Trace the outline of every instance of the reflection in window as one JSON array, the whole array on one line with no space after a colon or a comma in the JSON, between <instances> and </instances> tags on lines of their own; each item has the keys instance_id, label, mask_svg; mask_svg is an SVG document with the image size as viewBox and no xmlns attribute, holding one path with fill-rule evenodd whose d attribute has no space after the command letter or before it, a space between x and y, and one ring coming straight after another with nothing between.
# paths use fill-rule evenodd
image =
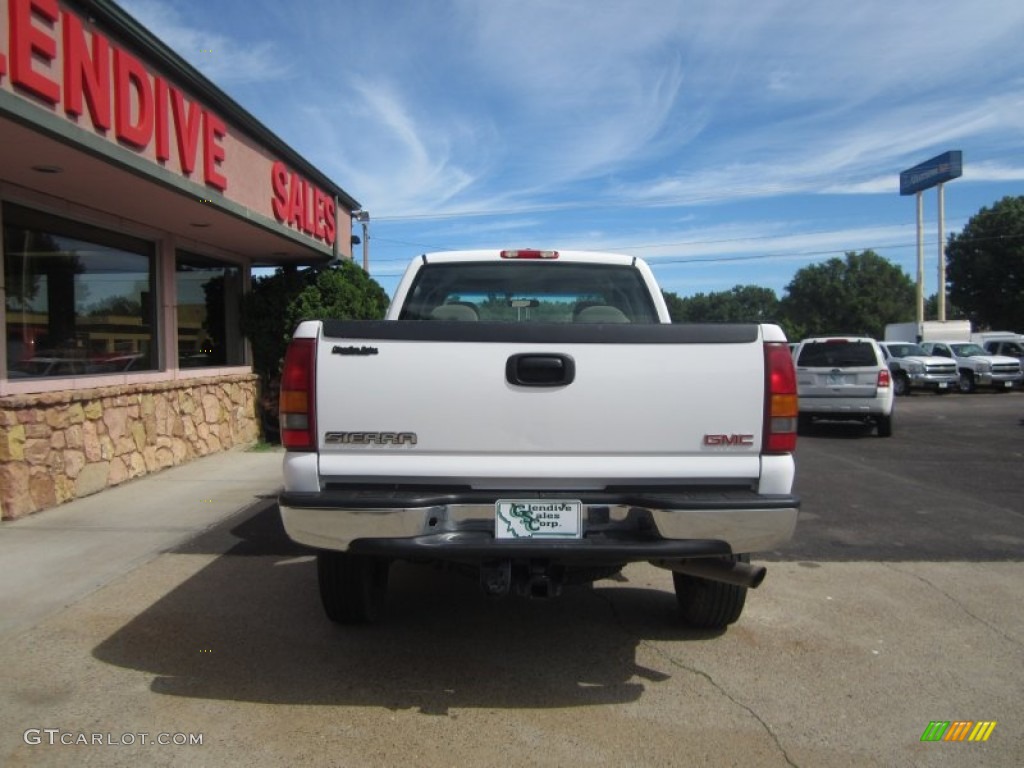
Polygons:
<instances>
[{"instance_id":1,"label":"reflection in window","mask_svg":"<svg viewBox=\"0 0 1024 768\"><path fill-rule=\"evenodd\" d=\"M178 303L177 318L179 366L183 368L210 366L239 365L244 364L244 346L238 323L242 286L241 267L189 253L178 252L176 259L176 278Z\"/></svg>"},{"instance_id":2,"label":"reflection in window","mask_svg":"<svg viewBox=\"0 0 1024 768\"><path fill-rule=\"evenodd\" d=\"M155 325L153 319L153 246L144 241L58 218L10 204L4 204L3 255L5 292L6 374L8 379L86 375L151 370L155 367Z\"/></svg>"}]
</instances>

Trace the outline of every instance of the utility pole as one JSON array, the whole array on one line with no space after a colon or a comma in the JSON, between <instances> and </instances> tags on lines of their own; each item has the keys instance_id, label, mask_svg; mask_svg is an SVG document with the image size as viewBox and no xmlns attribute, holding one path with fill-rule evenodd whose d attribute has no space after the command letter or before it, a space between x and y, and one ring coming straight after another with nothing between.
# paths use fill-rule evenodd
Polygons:
<instances>
[{"instance_id":1,"label":"utility pole","mask_svg":"<svg viewBox=\"0 0 1024 768\"><path fill-rule=\"evenodd\" d=\"M362 229L362 250L363 268L365 272L369 273L369 227L370 215L368 211L362 210L352 212L353 219L361 223Z\"/></svg>"}]
</instances>

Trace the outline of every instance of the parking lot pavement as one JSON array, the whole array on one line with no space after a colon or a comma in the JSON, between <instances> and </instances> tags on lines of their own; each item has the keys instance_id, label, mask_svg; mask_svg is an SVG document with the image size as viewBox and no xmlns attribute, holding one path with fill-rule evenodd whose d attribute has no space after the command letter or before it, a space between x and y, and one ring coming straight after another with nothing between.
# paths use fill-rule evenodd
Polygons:
<instances>
[{"instance_id":1,"label":"parking lot pavement","mask_svg":"<svg viewBox=\"0 0 1024 768\"><path fill-rule=\"evenodd\" d=\"M275 495L281 483L281 453L277 451L232 451L212 455L19 520L0 523L0 638L12 634L61 609L166 550L173 547L265 497Z\"/></svg>"},{"instance_id":2,"label":"parking lot pavement","mask_svg":"<svg viewBox=\"0 0 1024 768\"><path fill-rule=\"evenodd\" d=\"M379 627L343 630L324 620L315 595L315 565L305 556L189 554L175 551L158 557L0 647L5 680L0 696L0 763L7 765L276 765L311 764L357 766L625 765L876 766L961 765L1018 766L1024 750L1020 693L1024 623L1017 606L1024 581L1021 563L937 564L777 563L738 623L720 635L678 629L669 574L646 565L628 566L621 578L570 590L556 601L488 600L464 577L409 564L396 565L387 622ZM994 720L998 723L987 743L923 743L920 736L936 720ZM141 745L142 734L202 740L202 744ZM101 734L102 745L61 745L83 735Z\"/></svg>"},{"instance_id":3,"label":"parking lot pavement","mask_svg":"<svg viewBox=\"0 0 1024 768\"><path fill-rule=\"evenodd\" d=\"M741 620L724 634L693 632L677 626L670 574L641 563L589 588L570 588L557 601L487 600L466 577L413 564L395 565L385 624L347 630L326 622L316 596L316 565L307 551L284 538L272 493L256 493L276 481L277 456L248 459L246 473L219 472L234 500L206 518L201 513L191 534L165 524L171 539L117 569L62 610L52 610L4 636L0 649L0 758L1 765L335 765L358 766L628 765L847 766L1019 766L1024 752L1024 625L1020 490L1024 485L1024 395L917 397L898 403L897 432L887 440L827 425L800 440L797 487L804 500L796 538L768 559L768 578L750 597ZM996 722L986 742L921 741L931 723ZM178 480L164 491L208 497ZM101 536L81 523L72 533Z\"/></svg>"}]
</instances>

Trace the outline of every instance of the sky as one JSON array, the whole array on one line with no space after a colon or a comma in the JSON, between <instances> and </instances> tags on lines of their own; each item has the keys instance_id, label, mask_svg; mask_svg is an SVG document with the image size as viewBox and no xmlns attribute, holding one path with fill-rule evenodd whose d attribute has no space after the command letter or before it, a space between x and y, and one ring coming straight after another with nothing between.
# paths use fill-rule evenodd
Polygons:
<instances>
[{"instance_id":1,"label":"sky","mask_svg":"<svg viewBox=\"0 0 1024 768\"><path fill-rule=\"evenodd\" d=\"M337 0L122 0L126 10L360 203L369 214L369 273L391 294L410 259L426 251L472 248L550 248L615 251L648 260L663 288L683 297L751 284L771 288L780 298L799 269L871 248L917 280L916 197L899 195L899 173L951 149L963 152L963 176L945 184L945 234L959 232L980 209L1024 191L1024 4L1016 0L865 0L853 3L764 0L393 0L382 2ZM926 297L937 291L939 223L938 191L923 193Z\"/></svg>"}]
</instances>

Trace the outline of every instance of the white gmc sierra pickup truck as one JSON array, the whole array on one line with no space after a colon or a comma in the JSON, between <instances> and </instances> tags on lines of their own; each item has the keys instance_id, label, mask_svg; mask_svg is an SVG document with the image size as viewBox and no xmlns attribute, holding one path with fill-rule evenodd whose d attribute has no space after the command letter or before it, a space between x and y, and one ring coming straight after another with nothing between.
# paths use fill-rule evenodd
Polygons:
<instances>
[{"instance_id":1,"label":"white gmc sierra pickup truck","mask_svg":"<svg viewBox=\"0 0 1024 768\"><path fill-rule=\"evenodd\" d=\"M293 540L316 549L321 600L328 617L342 624L376 621L385 598L389 565L395 559L442 562L474 573L487 593L551 597L565 584L584 583L612 575L628 563L643 561L671 570L682 620L692 626L721 629L739 618L749 589L761 583L766 569L749 563L749 553L776 547L792 537L800 503L792 493L798 409L794 368L783 331L773 324L673 325L653 275L644 261L624 255L567 251L510 250L436 253L416 258L401 279L385 321L308 320L297 327L285 357L280 402L284 487L279 503L286 532Z\"/></svg>"}]
</instances>

